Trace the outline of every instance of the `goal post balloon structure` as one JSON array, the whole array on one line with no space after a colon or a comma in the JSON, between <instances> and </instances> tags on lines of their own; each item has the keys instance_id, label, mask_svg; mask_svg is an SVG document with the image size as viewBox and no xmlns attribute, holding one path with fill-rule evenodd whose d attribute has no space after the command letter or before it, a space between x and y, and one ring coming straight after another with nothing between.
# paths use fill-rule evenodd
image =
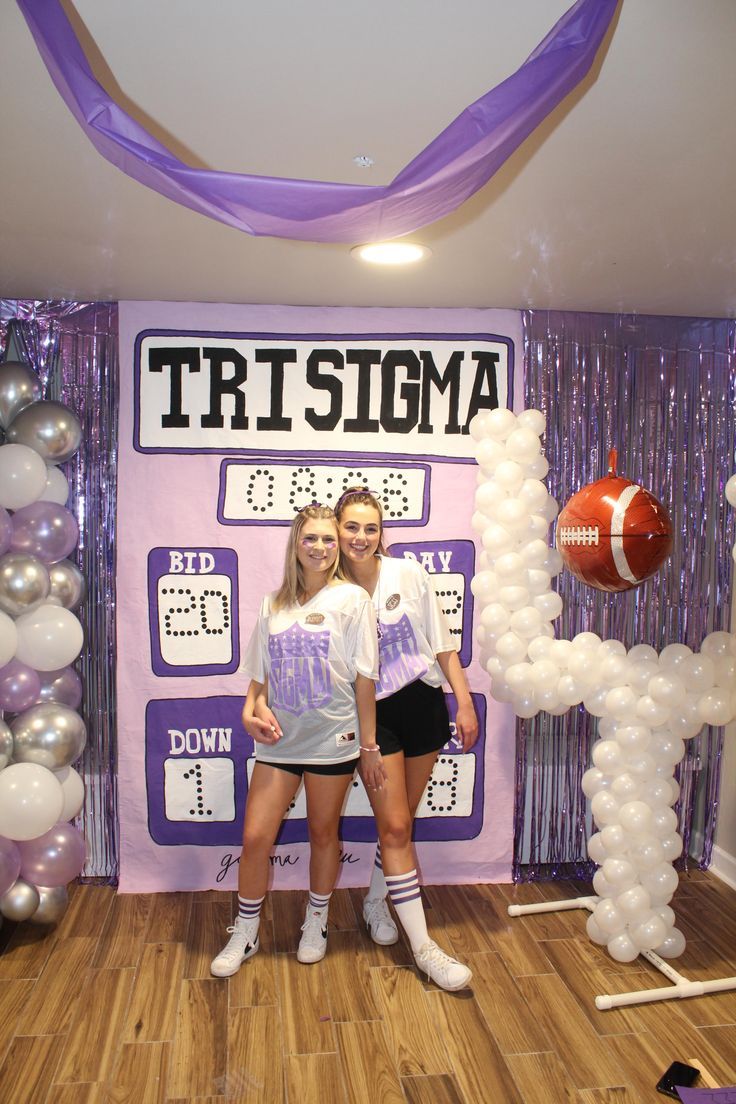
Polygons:
<instances>
[{"instance_id":1,"label":"goal post balloon structure","mask_svg":"<svg viewBox=\"0 0 736 1104\"><path fill-rule=\"evenodd\" d=\"M690 982L664 961L682 955L686 943L670 903L679 882L673 862L683 851L674 807L680 793L674 770L685 754L685 743L708 725L725 725L736 717L736 635L719 631L704 637L699 653L676 641L659 652L644 642L628 649L623 642L583 631L571 640L557 639L553 624L563 610L562 598L552 589L552 580L563 568L563 555L546 541L559 507L543 483L549 468L540 443L547 424L541 411L497 409L476 415L470 427L479 468L472 525L484 546L471 587L480 610L477 638L480 662L490 677L493 698L511 705L518 717L530 718L543 710L557 717L580 705L599 719L598 738L592 746L592 764L581 778L596 829L588 842L588 854L598 867L593 879L594 896L546 904L509 907L510 915L581 907L590 911L586 933L618 962L631 962L642 954L674 983L663 989L595 998L599 1008L736 988L736 977L710 982ZM650 575L669 553L672 537L666 512L652 495L615 475L615 453L611 455L608 478L619 539L602 523L597 529L589 514L591 486L570 499L557 526L567 563L571 544L583 534L583 553L572 558L579 578L587 573L585 545L609 542L599 553L596 587L622 591ZM625 527L621 536L621 512L636 499L648 512L654 537L651 563L636 566L627 561ZM724 489L730 506L736 506L736 474Z\"/></svg>"}]
</instances>

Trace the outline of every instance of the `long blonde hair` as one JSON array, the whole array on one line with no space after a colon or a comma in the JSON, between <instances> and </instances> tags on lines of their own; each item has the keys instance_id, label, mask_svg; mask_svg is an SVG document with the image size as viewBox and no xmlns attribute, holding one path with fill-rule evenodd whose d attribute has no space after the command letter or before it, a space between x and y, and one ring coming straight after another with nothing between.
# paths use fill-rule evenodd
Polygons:
<instances>
[{"instance_id":1,"label":"long blonde hair","mask_svg":"<svg viewBox=\"0 0 736 1104\"><path fill-rule=\"evenodd\" d=\"M332 508L315 504L302 508L293 520L285 553L283 582L272 598L271 606L274 611L295 605L305 590L303 570L297 558L297 547L304 524L310 520L332 520L337 530L337 521ZM339 558L337 554L334 562L325 574L325 586L337 576Z\"/></svg>"},{"instance_id":2,"label":"long blonde hair","mask_svg":"<svg viewBox=\"0 0 736 1104\"><path fill-rule=\"evenodd\" d=\"M369 506L376 510L379 518L380 530L379 542L375 554L385 556L390 555L384 544L383 509L380 500L366 486L358 486L345 489L337 501L334 508L334 514L339 526L344 511L348 506L357 505L364 505ZM343 563L343 558L341 554L338 558L338 574L340 578L351 579L349 571Z\"/></svg>"}]
</instances>

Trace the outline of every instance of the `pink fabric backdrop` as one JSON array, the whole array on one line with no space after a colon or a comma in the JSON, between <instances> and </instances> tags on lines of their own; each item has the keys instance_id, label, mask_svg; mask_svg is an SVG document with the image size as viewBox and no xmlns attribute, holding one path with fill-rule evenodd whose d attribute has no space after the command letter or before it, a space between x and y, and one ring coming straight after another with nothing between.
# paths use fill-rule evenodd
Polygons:
<instances>
[{"instance_id":1,"label":"pink fabric backdrop","mask_svg":"<svg viewBox=\"0 0 736 1104\"><path fill-rule=\"evenodd\" d=\"M262 594L279 583L288 522L297 508L316 498L332 503L343 484L364 480L382 493L391 523L387 536L395 554L417 556L435 576L435 585L461 643L461 657L483 724L477 749L463 757L451 740L443 753L417 824L417 851L422 877L429 884L509 881L512 861L514 761L514 724L507 708L490 700L487 678L472 656L470 579L479 553L470 525L476 481L472 439L460 430L475 406L493 401L521 408L521 315L514 311L318 308L123 302L120 306L121 369L117 579L119 773L121 833L120 888L123 893L235 887L239 832L253 747L238 723L246 684L237 667ZM361 785L354 785L344 811L341 886L366 885L376 836ZM309 860L301 794L282 831L273 859L273 888L306 888Z\"/></svg>"}]
</instances>

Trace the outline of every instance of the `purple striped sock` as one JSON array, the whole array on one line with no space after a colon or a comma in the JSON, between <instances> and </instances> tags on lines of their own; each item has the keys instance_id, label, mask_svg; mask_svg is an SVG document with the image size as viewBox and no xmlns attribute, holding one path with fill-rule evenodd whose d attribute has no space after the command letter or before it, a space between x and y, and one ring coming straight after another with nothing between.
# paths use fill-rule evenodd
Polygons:
<instances>
[{"instance_id":1,"label":"purple striped sock","mask_svg":"<svg viewBox=\"0 0 736 1104\"><path fill-rule=\"evenodd\" d=\"M261 907L266 895L258 899L250 899L244 898L238 895L238 916L243 919L248 920L259 919Z\"/></svg>"},{"instance_id":2,"label":"purple striped sock","mask_svg":"<svg viewBox=\"0 0 736 1104\"><path fill-rule=\"evenodd\" d=\"M390 898L395 907L421 898L417 870L413 869L403 874L385 877Z\"/></svg>"}]
</instances>

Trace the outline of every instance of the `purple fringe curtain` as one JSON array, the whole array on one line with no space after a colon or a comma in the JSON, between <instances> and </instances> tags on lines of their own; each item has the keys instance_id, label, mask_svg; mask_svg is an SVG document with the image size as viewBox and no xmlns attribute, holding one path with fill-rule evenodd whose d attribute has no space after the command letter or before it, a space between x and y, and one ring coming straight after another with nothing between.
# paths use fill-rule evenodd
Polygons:
<instances>
[{"instance_id":1,"label":"purple fringe curtain","mask_svg":"<svg viewBox=\"0 0 736 1104\"><path fill-rule=\"evenodd\" d=\"M606 475L608 448L618 448L618 472L650 489L670 509L676 541L671 560L655 577L632 591L611 595L583 586L568 571L559 575L558 588L566 606L556 629L563 639L585 630L632 645L645 642L658 649L677 641L697 649L708 632L729 628L734 516L725 503L724 484L736 468L736 322L724 320L528 311L524 313L525 405L543 410L547 418L546 454L550 464L549 489L562 506L582 486ZM514 866L514 880L575 876L590 878L595 867L587 858L586 842L591 829L579 780L590 763L590 747L596 736L596 720L581 707L559 718L541 714L529 721L518 720ZM679 829L685 841L683 865L693 862L704 870L710 863L717 815L723 729L707 728L689 744L680 771Z\"/></svg>"},{"instance_id":2,"label":"purple fringe curtain","mask_svg":"<svg viewBox=\"0 0 736 1104\"><path fill-rule=\"evenodd\" d=\"M80 710L88 726L88 742L78 768L85 782L85 804L76 823L86 837L88 856L82 879L118 880L114 641L115 592L114 559L118 389L117 304L2 299L0 303L0 357L23 359L35 369L42 380L44 397L63 401L75 411L82 424L82 447L63 468L70 484L69 508L75 513L81 530L76 560L87 582L88 598L78 612L85 632L86 647L75 665L83 681L84 695Z\"/></svg>"}]
</instances>

